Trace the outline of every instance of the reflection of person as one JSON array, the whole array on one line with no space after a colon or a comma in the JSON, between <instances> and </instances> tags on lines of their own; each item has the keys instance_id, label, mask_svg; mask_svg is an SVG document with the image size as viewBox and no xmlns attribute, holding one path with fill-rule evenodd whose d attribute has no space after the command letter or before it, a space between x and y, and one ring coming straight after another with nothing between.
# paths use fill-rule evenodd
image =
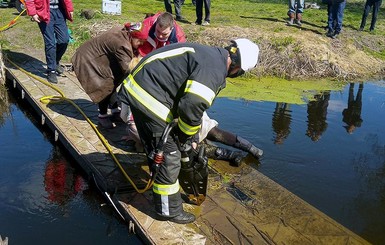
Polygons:
<instances>
[{"instance_id":1,"label":"reflection of person","mask_svg":"<svg viewBox=\"0 0 385 245\"><path fill-rule=\"evenodd\" d=\"M60 205L63 205L76 195L82 188L83 184L83 180L80 175L75 173L74 169L60 156L55 152L53 156L47 163L45 170L44 181L45 189L48 194L48 200L56 203Z\"/></svg>"},{"instance_id":2,"label":"reflection of person","mask_svg":"<svg viewBox=\"0 0 385 245\"><path fill-rule=\"evenodd\" d=\"M287 138L290 133L291 114L291 110L289 109L290 105L286 103L281 103L277 102L276 105L275 110L273 114L273 118L272 123L273 129L276 135L275 136L274 143L277 144L282 144L285 139Z\"/></svg>"},{"instance_id":3,"label":"reflection of person","mask_svg":"<svg viewBox=\"0 0 385 245\"><path fill-rule=\"evenodd\" d=\"M137 127L147 155L150 166L154 169L154 161L151 156L160 137L167 124L171 123L174 119L178 119L177 126L173 129L172 137L168 137L164 145L163 153L164 159L156 171L153 187L153 198L156 212L161 218L177 223L190 223L195 220L195 216L183 210L178 178L181 168L181 160L188 164L192 163L196 156L193 149L197 146L192 142L193 138L199 131L203 114L212 104L216 96L225 85L226 77L236 77L251 69L257 64L259 49L257 45L246 39L237 39L229 46L225 48L213 47L192 43L181 43L169 45L154 51L142 59L123 83L122 87L119 92L119 96L122 103L130 105ZM182 159L182 155L187 156Z\"/></svg>"},{"instance_id":4,"label":"reflection of person","mask_svg":"<svg viewBox=\"0 0 385 245\"><path fill-rule=\"evenodd\" d=\"M116 114L119 119L120 112L117 101L113 99L116 88L122 82L129 72L129 64L135 54L136 49L146 41L148 34L148 30L141 23L137 23L130 25L129 23L124 26L118 26L114 27L100 35L87 41L78 48L71 60L78 79L85 91L90 97L93 102L98 103L99 111L98 120L100 125L105 128L113 128L113 124L108 113L108 108L110 107L112 115Z\"/></svg>"},{"instance_id":5,"label":"reflection of person","mask_svg":"<svg viewBox=\"0 0 385 245\"><path fill-rule=\"evenodd\" d=\"M363 121L361 117L362 103L362 98L363 84L361 83L359 84L359 88L355 100L354 97L354 83L350 83L349 90L348 102L348 106L347 108L343 110L342 115L343 113L343 121L348 125L344 127L346 128L346 130L349 134L353 133L356 127L360 127Z\"/></svg>"},{"instance_id":6,"label":"reflection of person","mask_svg":"<svg viewBox=\"0 0 385 245\"><path fill-rule=\"evenodd\" d=\"M327 128L328 125L326 121L327 111L327 109L330 97L330 93L329 91L325 91L324 93L318 94L314 96L315 101L309 101L307 110L308 116L308 127L306 133L306 135L310 137L312 141L318 141L323 133Z\"/></svg>"},{"instance_id":7,"label":"reflection of person","mask_svg":"<svg viewBox=\"0 0 385 245\"><path fill-rule=\"evenodd\" d=\"M143 23L148 29L148 35L147 42L140 46L138 49L139 54L143 57L152 51L158 48L174 43L182 42L186 42L185 34L182 29L174 20L172 15L167 12L162 13L158 13L145 19Z\"/></svg>"},{"instance_id":8,"label":"reflection of person","mask_svg":"<svg viewBox=\"0 0 385 245\"><path fill-rule=\"evenodd\" d=\"M332 4L331 3L331 8L330 17L328 17L328 31L326 35L329 37L334 39L337 38L340 33L341 33L343 20L344 12L344 10L346 6L346 0L331 0Z\"/></svg>"},{"instance_id":9,"label":"reflection of person","mask_svg":"<svg viewBox=\"0 0 385 245\"><path fill-rule=\"evenodd\" d=\"M369 30L372 31L374 30L377 19L377 17L380 7L382 3L382 0L366 0L366 1L362 18L361 24L359 30L359 31L363 31L364 28L366 23L366 19L372 7L373 7L372 18L370 28Z\"/></svg>"},{"instance_id":10,"label":"reflection of person","mask_svg":"<svg viewBox=\"0 0 385 245\"><path fill-rule=\"evenodd\" d=\"M33 21L37 22L44 39L46 63L47 63L47 80L52 83L58 83L57 74L63 74L64 70L59 63L67 48L69 40L69 36L66 19L72 21L74 8L71 0L26 0L25 5L29 16L31 16Z\"/></svg>"}]
</instances>

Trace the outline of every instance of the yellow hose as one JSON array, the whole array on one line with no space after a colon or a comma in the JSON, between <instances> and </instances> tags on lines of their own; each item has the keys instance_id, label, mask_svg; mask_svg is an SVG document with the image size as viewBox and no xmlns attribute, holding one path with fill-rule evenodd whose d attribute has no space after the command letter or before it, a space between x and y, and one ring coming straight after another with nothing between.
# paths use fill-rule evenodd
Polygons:
<instances>
[{"instance_id":1,"label":"yellow hose","mask_svg":"<svg viewBox=\"0 0 385 245\"><path fill-rule=\"evenodd\" d=\"M74 103L71 99L65 97L64 93L58 88L50 83L35 75L23 69L13 62L8 58L6 58L9 62L21 71L27 75L35 79L56 91L61 96L50 95L52 96L45 96L39 99L43 104L56 103L63 101L66 101L75 107L83 116L90 125L109 153L114 161L117 165L125 177L130 183L138 193L143 193L149 189L153 184L154 180L149 179L145 188L141 190L139 189L128 175L116 157L107 141L92 122L82 110L79 106Z\"/></svg>"},{"instance_id":2,"label":"yellow hose","mask_svg":"<svg viewBox=\"0 0 385 245\"><path fill-rule=\"evenodd\" d=\"M1 32L9 28L16 23L16 22L19 18L26 10L24 9L19 15L12 20L6 25L0 28L0 32Z\"/></svg>"}]
</instances>

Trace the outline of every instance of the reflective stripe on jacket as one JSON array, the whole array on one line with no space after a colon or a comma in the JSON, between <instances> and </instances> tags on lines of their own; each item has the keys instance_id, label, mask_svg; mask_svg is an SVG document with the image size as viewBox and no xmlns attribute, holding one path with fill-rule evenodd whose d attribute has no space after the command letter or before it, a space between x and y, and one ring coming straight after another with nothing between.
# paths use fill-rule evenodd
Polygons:
<instances>
[{"instance_id":1,"label":"reflective stripe on jacket","mask_svg":"<svg viewBox=\"0 0 385 245\"><path fill-rule=\"evenodd\" d=\"M120 97L121 101L141 111L153 120L160 120L164 122L169 122L174 118L178 118L178 126L186 135L193 135L199 131L201 120L204 111L211 106L216 95L221 89L225 87L225 79L227 75L227 63L228 51L222 48L212 47L190 43L179 43L166 46L155 51L144 58L124 81L124 89L120 89Z\"/></svg>"}]
</instances>

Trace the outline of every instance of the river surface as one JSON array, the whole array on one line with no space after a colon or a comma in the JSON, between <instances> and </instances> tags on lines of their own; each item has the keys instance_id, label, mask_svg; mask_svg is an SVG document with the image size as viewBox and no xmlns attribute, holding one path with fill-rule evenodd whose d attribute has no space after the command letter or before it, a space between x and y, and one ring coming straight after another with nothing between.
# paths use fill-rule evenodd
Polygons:
<instances>
[{"instance_id":1,"label":"river surface","mask_svg":"<svg viewBox=\"0 0 385 245\"><path fill-rule=\"evenodd\" d=\"M264 155L259 164L249 163L261 172L373 244L383 244L385 238L385 82L381 81L377 83L348 84L343 91L333 92L323 91L315 95L316 101L305 102L302 106L273 102L256 102L218 98L207 113L219 122L219 127L233 132L247 139L264 150ZM0 235L7 236L12 244L141 244L137 237L128 235L128 229L105 203L93 186L89 185L74 161L63 152L60 147L51 143L52 135L40 127L25 107L11 99L10 104L11 112L0 125Z\"/></svg>"}]
</instances>

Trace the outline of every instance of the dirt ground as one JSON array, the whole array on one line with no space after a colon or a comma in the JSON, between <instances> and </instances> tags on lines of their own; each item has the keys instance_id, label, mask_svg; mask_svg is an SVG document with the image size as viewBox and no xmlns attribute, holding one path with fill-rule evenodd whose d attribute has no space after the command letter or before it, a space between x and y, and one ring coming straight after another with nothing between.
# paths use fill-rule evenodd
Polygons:
<instances>
[{"instance_id":1,"label":"dirt ground","mask_svg":"<svg viewBox=\"0 0 385 245\"><path fill-rule=\"evenodd\" d=\"M263 28L221 27L212 27L206 28L180 23L185 33L188 41L210 45L225 46L231 38L246 37L255 41L260 47L259 66L251 72L260 77L270 76L292 80L308 80L329 79L353 81L374 78L383 78L385 74L385 61L375 57L374 53L384 51L385 37L356 31L348 28L336 39L325 37L323 29L304 25L300 28L288 27L281 21L273 21L270 25ZM42 39L35 23L25 22L21 25L37 30L32 34L26 35L24 30L16 26L0 33L1 39L11 45L12 49L22 52L44 55L41 49L42 45ZM90 30L91 36L95 36L117 24L110 20L105 19L92 22L84 22L83 30ZM63 60L68 63L77 46L70 45ZM21 41L27 38L34 44L25 46Z\"/></svg>"},{"instance_id":2,"label":"dirt ground","mask_svg":"<svg viewBox=\"0 0 385 245\"><path fill-rule=\"evenodd\" d=\"M379 52L385 47L385 37L374 35L368 35L352 30L347 30L337 39L332 39L327 37L322 33L317 32L305 29L291 33L290 28L280 32L266 31L254 28L230 27L218 27L202 28L198 26L188 25L181 24L185 32L188 41L215 46L225 46L228 42L228 40L240 37L246 37L254 41L259 44L261 52L260 51L259 66L252 72L259 76L273 76L293 80L315 80L321 78L332 78L340 80L346 80L372 78L382 78L385 74L385 61L368 54L364 49L374 52ZM103 21L92 25L90 29L93 37L112 27L115 23ZM275 25L284 25L281 23L275 23ZM288 40L287 45L284 40ZM284 44L276 44L280 42Z\"/></svg>"}]
</instances>

